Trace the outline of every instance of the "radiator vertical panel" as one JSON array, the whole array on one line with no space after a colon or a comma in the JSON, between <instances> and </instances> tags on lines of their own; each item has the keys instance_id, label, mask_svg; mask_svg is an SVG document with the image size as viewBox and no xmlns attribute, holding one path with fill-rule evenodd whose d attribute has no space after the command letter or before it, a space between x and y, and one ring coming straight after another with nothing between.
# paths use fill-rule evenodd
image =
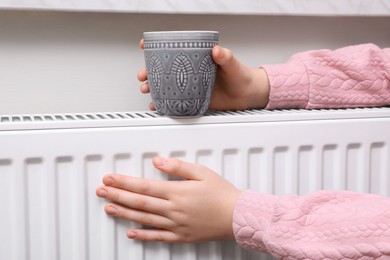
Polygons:
<instances>
[{"instance_id":1,"label":"radiator vertical panel","mask_svg":"<svg viewBox=\"0 0 390 260\"><path fill-rule=\"evenodd\" d=\"M144 247L144 259L170 259L171 255L170 244L163 243L159 242L154 242L150 243L146 243ZM153 157L160 154L157 152L149 152L143 154L141 159L142 171L142 177L149 179L165 179L163 180L169 179L167 175L158 171L158 170L153 167L152 162Z\"/></svg>"},{"instance_id":2,"label":"radiator vertical panel","mask_svg":"<svg viewBox=\"0 0 390 260\"><path fill-rule=\"evenodd\" d=\"M235 242L233 241L225 241L223 242L222 251L222 259L225 260L242 260L246 259L246 253L243 249L239 248Z\"/></svg>"},{"instance_id":3,"label":"radiator vertical panel","mask_svg":"<svg viewBox=\"0 0 390 260\"><path fill-rule=\"evenodd\" d=\"M213 241L215 242L205 243L201 243L197 245L196 246L196 252L197 260L222 260L222 256L220 255L221 249L221 243L219 242ZM200 150L196 152L194 162L203 165L212 169L215 169L215 154L213 150L209 149L205 150L201 149Z\"/></svg>"},{"instance_id":4,"label":"radiator vertical panel","mask_svg":"<svg viewBox=\"0 0 390 260\"><path fill-rule=\"evenodd\" d=\"M43 258L44 256L39 253L44 250L42 243L41 232L38 227L42 226L40 218L44 214L39 212L45 208L41 203L41 193L43 189L40 184L41 174L41 169L42 159L38 158L34 159L26 159L24 163L25 187L25 196L27 204L26 206L27 210L26 217L26 231L28 244L27 245L28 255L33 259Z\"/></svg>"},{"instance_id":5,"label":"radiator vertical panel","mask_svg":"<svg viewBox=\"0 0 390 260\"><path fill-rule=\"evenodd\" d=\"M246 171L246 165L241 163L241 154L238 149L233 149L229 148L222 151L222 173L223 177L236 185L240 189L245 189L247 186L246 174L242 174ZM223 260L239 260L243 259L243 252L234 242L230 241L226 241L223 245Z\"/></svg>"},{"instance_id":6,"label":"radiator vertical panel","mask_svg":"<svg viewBox=\"0 0 390 260\"><path fill-rule=\"evenodd\" d=\"M249 188L255 190L266 193L272 193L273 191L272 186L273 188L273 180L272 173L270 169L269 162L266 151L261 147L256 148L250 148L248 152L248 168Z\"/></svg>"},{"instance_id":7,"label":"radiator vertical panel","mask_svg":"<svg viewBox=\"0 0 390 260\"><path fill-rule=\"evenodd\" d=\"M332 189L337 189L339 190L344 188L345 184L345 179L343 175L343 171L342 162L343 158L341 158L342 154L338 145L332 144L328 144L323 146L322 153L322 171L323 185L323 189L327 190Z\"/></svg>"},{"instance_id":8,"label":"radiator vertical panel","mask_svg":"<svg viewBox=\"0 0 390 260\"><path fill-rule=\"evenodd\" d=\"M77 176L73 176L76 172L73 166L73 158L69 156L67 157L60 157L56 159L56 171L55 169L56 179L57 200L56 202L58 209L57 211L58 235L57 235L59 242L58 241L59 260L70 259L77 259L76 247L73 243L77 242L79 236L75 231L75 227L77 227L77 219L74 219L77 203L74 196L76 193L75 187Z\"/></svg>"},{"instance_id":9,"label":"radiator vertical panel","mask_svg":"<svg viewBox=\"0 0 390 260\"><path fill-rule=\"evenodd\" d=\"M132 170L132 164L133 164L131 156L129 153L120 153L114 155L113 165L113 169L115 173L119 173L127 175L129 175L133 173Z\"/></svg>"},{"instance_id":10,"label":"radiator vertical panel","mask_svg":"<svg viewBox=\"0 0 390 260\"><path fill-rule=\"evenodd\" d=\"M15 248L7 247L8 241L12 241L13 246L17 244L17 229L15 228L16 220L15 221L16 214L15 203L17 202L15 199L17 195L16 192L17 188L15 185L15 181L16 177L13 173L12 169L13 163L10 159L0 159L0 178L4 185L0 190L0 202L1 206L0 221L0 259L14 259L17 257Z\"/></svg>"},{"instance_id":11,"label":"radiator vertical panel","mask_svg":"<svg viewBox=\"0 0 390 260\"><path fill-rule=\"evenodd\" d=\"M243 189L247 187L247 174L246 163L242 163L242 159L240 151L237 149L227 149L223 151L222 156L222 175L228 180L236 185L239 189Z\"/></svg>"},{"instance_id":12,"label":"radiator vertical panel","mask_svg":"<svg viewBox=\"0 0 390 260\"><path fill-rule=\"evenodd\" d=\"M115 250L117 254L114 260L125 259L143 259L143 251L142 244L136 241L127 238L127 232L129 229L138 228L138 225L123 219L118 219L114 221L116 225L115 232L115 236L116 246ZM141 174L140 170L135 167L140 163L135 163L134 154L126 153L119 153L114 155L113 166L113 171L108 173L116 173L134 176L137 177Z\"/></svg>"},{"instance_id":13,"label":"radiator vertical panel","mask_svg":"<svg viewBox=\"0 0 390 260\"><path fill-rule=\"evenodd\" d=\"M273 159L274 187L274 194L281 195L287 193L295 193L297 189L296 169L294 167L293 161L294 155L292 147L285 146L281 146L275 148L273 152Z\"/></svg>"},{"instance_id":14,"label":"radiator vertical panel","mask_svg":"<svg viewBox=\"0 0 390 260\"><path fill-rule=\"evenodd\" d=\"M197 260L222 260L223 258L221 253L222 251L222 246L221 242L217 241L213 241L211 242L203 243L199 243L197 246L196 257L197 255Z\"/></svg>"},{"instance_id":15,"label":"radiator vertical panel","mask_svg":"<svg viewBox=\"0 0 390 260\"><path fill-rule=\"evenodd\" d=\"M298 147L298 157L297 161L298 165L298 194L306 194L318 190L321 184L321 173L316 171L316 167L315 167L318 163L317 161L316 152L313 146L307 145Z\"/></svg>"},{"instance_id":16,"label":"radiator vertical panel","mask_svg":"<svg viewBox=\"0 0 390 260\"><path fill-rule=\"evenodd\" d=\"M347 186L346 184L347 189L354 190L360 192L369 192L369 176L366 168L367 162L364 158L365 152L365 148L361 144L357 143L347 144L346 155L347 155L346 160L346 166Z\"/></svg>"},{"instance_id":17,"label":"radiator vertical panel","mask_svg":"<svg viewBox=\"0 0 390 260\"><path fill-rule=\"evenodd\" d=\"M12 216L13 220L12 225L15 236L12 245L6 247L13 249L13 254L17 257L14 259L24 259L31 260L30 254L29 237L29 213L28 209L27 192L27 178L25 168L25 158L22 156L14 156L15 160L12 160L13 164L13 170L14 178L12 187L14 188L13 192L14 198L13 202L13 206L10 210L14 209Z\"/></svg>"},{"instance_id":18,"label":"radiator vertical panel","mask_svg":"<svg viewBox=\"0 0 390 260\"><path fill-rule=\"evenodd\" d=\"M84 191L85 180L86 179L80 176L84 176L84 168L81 162L80 158L72 156L58 156L55 160L56 195L57 215L56 223L57 223L58 256L56 259L62 260L71 259L79 260L83 259L87 259L86 244L86 230L85 225L87 224L85 208L86 204Z\"/></svg>"},{"instance_id":19,"label":"radiator vertical panel","mask_svg":"<svg viewBox=\"0 0 390 260\"><path fill-rule=\"evenodd\" d=\"M176 244L172 244L171 251L172 249L172 254L171 259L174 260L197 260L196 253L196 245L190 244L181 244L183 245Z\"/></svg>"},{"instance_id":20,"label":"radiator vertical panel","mask_svg":"<svg viewBox=\"0 0 390 260\"><path fill-rule=\"evenodd\" d=\"M77 221L76 222L73 228L78 236L76 241L74 242L76 259L88 259L89 254L88 249L89 251L88 222L88 199L86 189L87 191L88 175L86 174L85 161L85 155L76 153L73 158L74 170L75 181L73 189L74 195L73 193L75 204L74 203L75 209L73 220Z\"/></svg>"},{"instance_id":21,"label":"radiator vertical panel","mask_svg":"<svg viewBox=\"0 0 390 260\"><path fill-rule=\"evenodd\" d=\"M147 152L149 153L144 153L142 156L142 164L143 168L142 171L142 175L139 177L142 177L150 179L159 179L166 180L168 179L168 175L159 171L155 168L153 166L152 161L153 157L160 155L158 152Z\"/></svg>"},{"instance_id":22,"label":"radiator vertical panel","mask_svg":"<svg viewBox=\"0 0 390 260\"><path fill-rule=\"evenodd\" d=\"M390 159L389 146L382 142L375 142L370 145L370 152L369 156L370 162L370 192L380 194L384 196L390 196L390 174L389 176L390 170Z\"/></svg>"},{"instance_id":23,"label":"radiator vertical panel","mask_svg":"<svg viewBox=\"0 0 390 260\"><path fill-rule=\"evenodd\" d=\"M35 158L28 158L25 162L25 170L27 186L26 188L28 216L29 216L28 222L29 254L32 259L38 259L49 260L57 257L55 250L56 250L56 240L53 233L56 229L55 225L54 204L54 197L53 188L54 180L53 175L48 173L53 170L52 166L48 170L49 163L51 166L50 159L46 162L40 156Z\"/></svg>"},{"instance_id":24,"label":"radiator vertical panel","mask_svg":"<svg viewBox=\"0 0 390 260\"><path fill-rule=\"evenodd\" d=\"M188 154L185 152L187 151L172 151L171 153L170 151L169 157L174 158L180 159L183 160L189 160L188 156L187 158ZM191 161L193 161L192 159Z\"/></svg>"},{"instance_id":25,"label":"radiator vertical panel","mask_svg":"<svg viewBox=\"0 0 390 260\"><path fill-rule=\"evenodd\" d=\"M109 259L115 255L115 231L114 233L115 224L114 219L109 217L104 213L103 209L106 202L102 199L96 200L96 188L102 184L101 180L103 177L109 170L107 159L100 155L89 155L85 157L85 172L87 177L87 181L86 185L88 210L87 217L88 225L87 223L88 235L88 259L99 260Z\"/></svg>"}]
</instances>

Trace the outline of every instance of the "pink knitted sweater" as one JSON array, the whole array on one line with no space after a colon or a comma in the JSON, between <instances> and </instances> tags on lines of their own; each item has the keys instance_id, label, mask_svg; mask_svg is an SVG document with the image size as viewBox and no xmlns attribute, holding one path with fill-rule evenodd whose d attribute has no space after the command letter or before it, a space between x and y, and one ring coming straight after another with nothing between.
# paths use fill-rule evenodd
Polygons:
<instances>
[{"instance_id":1,"label":"pink knitted sweater","mask_svg":"<svg viewBox=\"0 0 390 260\"><path fill-rule=\"evenodd\" d=\"M263 66L268 75L271 87L270 92L270 101L266 109L291 108L304 108L308 109L323 108L364 107L390 105L390 48L382 49L373 44L363 44L361 45L351 46L334 50L321 50L299 53L291 57L285 64L269 65Z\"/></svg>"},{"instance_id":2,"label":"pink knitted sweater","mask_svg":"<svg viewBox=\"0 0 390 260\"><path fill-rule=\"evenodd\" d=\"M233 217L233 229L237 241L242 247L268 253L283 259L390 259L390 198L377 195L342 191L321 191L303 196L288 195L280 196L269 195L247 190L242 192L237 201ZM269 77L271 88L268 109L287 108L323 108L377 106L390 105L390 49L381 49L371 43L334 50L325 50L311 51L295 55L285 64L263 66Z\"/></svg>"}]
</instances>

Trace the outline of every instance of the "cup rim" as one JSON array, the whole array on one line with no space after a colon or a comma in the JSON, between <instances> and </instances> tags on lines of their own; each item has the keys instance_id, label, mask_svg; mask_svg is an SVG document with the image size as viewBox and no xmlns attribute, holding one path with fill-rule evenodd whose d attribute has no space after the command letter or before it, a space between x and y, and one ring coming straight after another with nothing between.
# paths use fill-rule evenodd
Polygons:
<instances>
[{"instance_id":1,"label":"cup rim","mask_svg":"<svg viewBox=\"0 0 390 260\"><path fill-rule=\"evenodd\" d=\"M212 31L192 30L186 30L182 31L152 31L144 32L143 35L144 41L157 41L178 40L195 40L214 41L218 41L219 32L217 31Z\"/></svg>"}]
</instances>

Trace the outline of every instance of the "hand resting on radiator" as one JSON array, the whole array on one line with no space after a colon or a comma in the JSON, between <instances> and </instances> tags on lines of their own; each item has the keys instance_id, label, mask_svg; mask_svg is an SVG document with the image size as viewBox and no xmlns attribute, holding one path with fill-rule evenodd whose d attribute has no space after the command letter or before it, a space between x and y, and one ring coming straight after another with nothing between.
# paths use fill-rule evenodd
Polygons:
<instances>
[{"instance_id":1,"label":"hand resting on radiator","mask_svg":"<svg viewBox=\"0 0 390 260\"><path fill-rule=\"evenodd\" d=\"M113 201L105 206L106 213L113 216L123 218L143 225L150 226L156 229L139 229L129 230L127 234L129 238L140 240L172 242L195 242L222 239L234 239L232 227L233 209L240 191L225 179L206 167L174 159L155 157L152 161L154 166L159 170L171 175L183 178L183 180L166 181L160 180L150 180L115 174L109 174L103 178L103 186L99 187L95 193L100 197Z\"/></svg>"},{"instance_id":2,"label":"hand resting on radiator","mask_svg":"<svg viewBox=\"0 0 390 260\"><path fill-rule=\"evenodd\" d=\"M160 171L182 178L182 180L151 180L116 174L106 175L103 179L103 186L97 188L96 192L99 197L109 200L105 207L106 214L151 227L131 229L126 233L130 239L176 243L183 243L207 241L223 239L236 240L242 247L269 253L283 259L388 259L390 255L390 198L377 195L344 191L320 191L302 196L291 195L277 196L255 192L250 190L240 191L222 177L204 166L175 159L156 157L151 162Z\"/></svg>"}]
</instances>

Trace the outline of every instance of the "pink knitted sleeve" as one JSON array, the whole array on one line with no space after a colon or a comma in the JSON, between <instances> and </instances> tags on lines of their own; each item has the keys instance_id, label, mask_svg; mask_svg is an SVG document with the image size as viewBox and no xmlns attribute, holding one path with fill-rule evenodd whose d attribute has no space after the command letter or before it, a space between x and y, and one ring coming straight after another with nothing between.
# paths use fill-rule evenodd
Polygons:
<instances>
[{"instance_id":1,"label":"pink knitted sleeve","mask_svg":"<svg viewBox=\"0 0 390 260\"><path fill-rule=\"evenodd\" d=\"M269 102L266 109L295 108L304 108L308 109L323 108L368 107L390 105L390 48L382 49L373 44L363 44L332 50L319 50L300 53L293 56L284 64L266 65L262 66L267 72L271 88Z\"/></svg>"},{"instance_id":2,"label":"pink knitted sleeve","mask_svg":"<svg viewBox=\"0 0 390 260\"><path fill-rule=\"evenodd\" d=\"M282 259L390 259L390 198L369 194L357 193L345 191L322 191L302 196L274 196L246 190L242 192L237 202L233 217L233 229L237 242L243 247L269 253Z\"/></svg>"}]
</instances>

